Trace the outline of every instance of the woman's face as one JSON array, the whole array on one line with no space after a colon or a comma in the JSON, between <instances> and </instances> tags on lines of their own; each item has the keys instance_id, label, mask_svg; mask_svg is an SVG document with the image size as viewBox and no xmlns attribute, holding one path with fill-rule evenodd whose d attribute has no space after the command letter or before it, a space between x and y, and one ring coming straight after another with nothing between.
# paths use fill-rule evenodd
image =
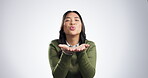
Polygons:
<instances>
[{"instance_id":1,"label":"woman's face","mask_svg":"<svg viewBox=\"0 0 148 78\"><path fill-rule=\"evenodd\" d=\"M66 35L79 35L81 31L82 26L81 21L79 17L76 13L72 12L68 14L67 14L65 19L64 22L64 31Z\"/></svg>"}]
</instances>

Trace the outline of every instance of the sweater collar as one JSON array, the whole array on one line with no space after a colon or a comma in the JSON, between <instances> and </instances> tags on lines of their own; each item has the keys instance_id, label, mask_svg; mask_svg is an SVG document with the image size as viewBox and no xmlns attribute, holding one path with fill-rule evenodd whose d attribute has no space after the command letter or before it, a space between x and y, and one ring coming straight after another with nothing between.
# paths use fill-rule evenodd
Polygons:
<instances>
[{"instance_id":1,"label":"sweater collar","mask_svg":"<svg viewBox=\"0 0 148 78\"><path fill-rule=\"evenodd\" d=\"M73 46L71 45L66 41L66 44L70 47L75 47L79 46L79 43L77 43L77 44Z\"/></svg>"}]
</instances>

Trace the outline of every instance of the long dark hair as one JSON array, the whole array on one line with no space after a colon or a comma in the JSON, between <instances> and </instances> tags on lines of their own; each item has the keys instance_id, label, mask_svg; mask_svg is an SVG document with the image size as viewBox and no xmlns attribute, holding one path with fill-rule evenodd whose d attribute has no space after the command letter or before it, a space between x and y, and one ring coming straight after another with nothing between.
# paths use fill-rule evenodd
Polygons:
<instances>
[{"instance_id":1,"label":"long dark hair","mask_svg":"<svg viewBox=\"0 0 148 78\"><path fill-rule=\"evenodd\" d=\"M85 43L86 37L85 31L85 27L81 16L77 11L67 11L63 16L61 27L61 28L59 32L60 33L59 38L59 43L62 44L66 44L66 36L63 28L64 26L64 21L67 15L68 14L72 12L77 14L79 17L81 21L82 25L82 29L80 33L79 44L81 44Z\"/></svg>"}]
</instances>

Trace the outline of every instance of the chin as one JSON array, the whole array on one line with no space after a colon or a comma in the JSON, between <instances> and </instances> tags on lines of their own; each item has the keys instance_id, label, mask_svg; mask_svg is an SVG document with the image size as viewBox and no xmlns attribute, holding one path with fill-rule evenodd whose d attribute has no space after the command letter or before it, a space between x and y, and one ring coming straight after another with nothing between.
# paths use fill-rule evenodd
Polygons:
<instances>
[{"instance_id":1,"label":"chin","mask_svg":"<svg viewBox=\"0 0 148 78\"><path fill-rule=\"evenodd\" d=\"M80 33L69 33L71 34L67 34L73 36L80 35Z\"/></svg>"}]
</instances>

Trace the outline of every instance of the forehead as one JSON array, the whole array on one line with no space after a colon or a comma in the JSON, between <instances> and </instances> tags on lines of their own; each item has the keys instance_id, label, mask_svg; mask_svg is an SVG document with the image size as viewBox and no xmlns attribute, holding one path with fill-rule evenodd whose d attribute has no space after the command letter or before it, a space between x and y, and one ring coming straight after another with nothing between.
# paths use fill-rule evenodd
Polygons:
<instances>
[{"instance_id":1,"label":"forehead","mask_svg":"<svg viewBox=\"0 0 148 78\"><path fill-rule=\"evenodd\" d=\"M79 17L76 13L70 12L72 13L68 13L66 16L66 18L79 18Z\"/></svg>"}]
</instances>

